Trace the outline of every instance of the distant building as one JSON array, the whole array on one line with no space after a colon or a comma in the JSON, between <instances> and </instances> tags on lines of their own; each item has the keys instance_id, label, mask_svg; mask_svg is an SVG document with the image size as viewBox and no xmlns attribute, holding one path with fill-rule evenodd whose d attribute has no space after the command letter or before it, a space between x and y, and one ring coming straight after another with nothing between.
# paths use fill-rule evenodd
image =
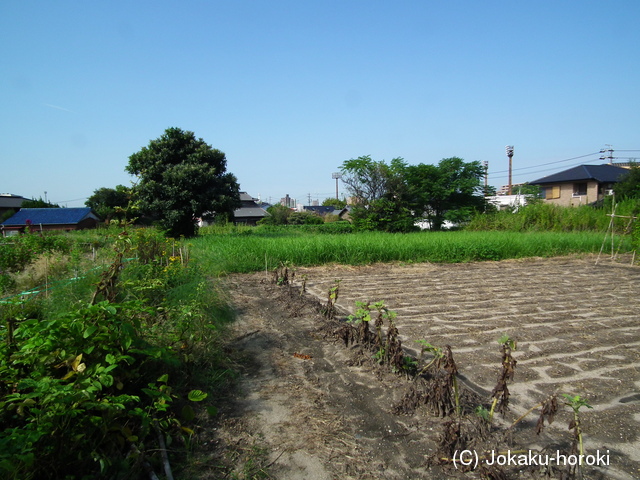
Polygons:
<instances>
[{"instance_id":1,"label":"distant building","mask_svg":"<svg viewBox=\"0 0 640 480\"><path fill-rule=\"evenodd\" d=\"M100 220L90 207L83 207L81 208L24 208L0 224L0 228L4 236L26 231L27 226L33 231L40 231L61 230L68 231L95 228Z\"/></svg>"},{"instance_id":2,"label":"distant building","mask_svg":"<svg viewBox=\"0 0 640 480\"><path fill-rule=\"evenodd\" d=\"M499 210L506 210L511 209L516 212L518 208L527 204L527 196L518 194L516 195L502 195L488 196L484 198L489 203L493 205Z\"/></svg>"},{"instance_id":3,"label":"distant building","mask_svg":"<svg viewBox=\"0 0 640 480\"><path fill-rule=\"evenodd\" d=\"M13 213L17 212L25 201L29 201L32 199L25 198L21 196L8 193L2 193L0 196L0 217L7 212L11 211Z\"/></svg>"},{"instance_id":4,"label":"distant building","mask_svg":"<svg viewBox=\"0 0 640 480\"><path fill-rule=\"evenodd\" d=\"M240 198L242 206L234 211L234 223L238 224L255 226L259 220L269 216L269 213L258 204L259 199L254 198L245 192L240 192Z\"/></svg>"},{"instance_id":5,"label":"distant building","mask_svg":"<svg viewBox=\"0 0 640 480\"><path fill-rule=\"evenodd\" d=\"M509 186L504 184L501 188L496 191L496 195L509 195ZM517 192L518 188L524 185L523 183L518 183L520 184L512 184L511 188L512 194L516 192Z\"/></svg>"},{"instance_id":6,"label":"distant building","mask_svg":"<svg viewBox=\"0 0 640 480\"><path fill-rule=\"evenodd\" d=\"M280 203L282 205L291 208L296 208L296 200L291 198L288 193L287 195L286 193L285 197L281 198Z\"/></svg>"},{"instance_id":7,"label":"distant building","mask_svg":"<svg viewBox=\"0 0 640 480\"><path fill-rule=\"evenodd\" d=\"M336 208L332 206L317 206L319 205L311 206L305 206L299 205L297 209L299 211L308 211L316 214L322 216L329 214L334 214Z\"/></svg>"},{"instance_id":8,"label":"distant building","mask_svg":"<svg viewBox=\"0 0 640 480\"><path fill-rule=\"evenodd\" d=\"M625 175L629 173L629 169L609 164L600 165L581 165L530 182L530 184L540 186L543 198L545 202L557 204L563 206L574 206L591 203L601 200L606 196L613 194L613 186Z\"/></svg>"}]
</instances>

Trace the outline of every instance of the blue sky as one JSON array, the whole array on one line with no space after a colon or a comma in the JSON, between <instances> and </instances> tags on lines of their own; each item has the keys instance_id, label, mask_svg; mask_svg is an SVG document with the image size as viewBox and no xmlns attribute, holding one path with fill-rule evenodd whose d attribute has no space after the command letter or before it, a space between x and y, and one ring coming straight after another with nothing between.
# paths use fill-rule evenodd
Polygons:
<instances>
[{"instance_id":1,"label":"blue sky","mask_svg":"<svg viewBox=\"0 0 640 480\"><path fill-rule=\"evenodd\" d=\"M130 156L172 126L188 130L227 154L228 170L237 176L242 190L272 202L287 194L303 202L335 196L335 182L331 177L344 160L370 154L376 161L402 157L410 164L434 163L451 156L489 162L489 184L498 187L508 182L505 145L515 145L513 183L530 181L580 163L601 163L599 150L611 144L617 157L640 157L640 27L640 1L543 0L532 2L462 0L438 1L174 1L94 2L2 0L0 10L0 192L48 199L67 206L81 206L96 188L130 184L133 179L124 170Z\"/></svg>"}]
</instances>

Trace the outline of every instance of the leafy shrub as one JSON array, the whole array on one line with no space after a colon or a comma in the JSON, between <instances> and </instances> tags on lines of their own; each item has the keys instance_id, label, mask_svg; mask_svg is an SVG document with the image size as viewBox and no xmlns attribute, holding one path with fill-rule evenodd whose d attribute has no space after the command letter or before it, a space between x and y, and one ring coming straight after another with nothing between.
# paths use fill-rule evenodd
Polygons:
<instances>
[{"instance_id":1,"label":"leafy shrub","mask_svg":"<svg viewBox=\"0 0 640 480\"><path fill-rule=\"evenodd\" d=\"M612 209L611 200L609 199L597 206L591 205L584 205L576 207L564 207L554 204L537 202L520 208L517 212L505 211L492 211L476 215L464 229L471 230L501 230L522 232L527 231L548 231L561 232L594 231L606 232L610 224ZM617 204L616 209L616 214L624 216L634 215L634 211L638 211L637 200L626 200ZM624 230L626 223L625 219L615 217L613 222L616 233Z\"/></svg>"},{"instance_id":2,"label":"leafy shrub","mask_svg":"<svg viewBox=\"0 0 640 480\"><path fill-rule=\"evenodd\" d=\"M196 264L189 263L186 245L167 241L152 230L121 234L114 241L115 261L98 279L90 277L66 284L50 292L50 298L28 301L16 298L0 304L0 367L0 479L81 478L137 478L143 475L142 460L153 465L157 455L156 427L167 437L185 438L194 431L181 423L194 420L194 413L188 402L204 400L208 395L199 389L188 391L189 383L204 382L200 366L223 360L218 341L222 321L232 314L217 296ZM99 290L103 283L115 289L115 301L87 301L87 285ZM132 260L134 253L141 255L139 260Z\"/></svg>"}]
</instances>

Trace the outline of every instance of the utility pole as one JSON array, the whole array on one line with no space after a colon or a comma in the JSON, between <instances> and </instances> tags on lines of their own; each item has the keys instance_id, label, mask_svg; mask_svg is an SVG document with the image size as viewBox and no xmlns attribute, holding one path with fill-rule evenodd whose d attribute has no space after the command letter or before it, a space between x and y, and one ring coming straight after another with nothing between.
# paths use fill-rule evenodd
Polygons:
<instances>
[{"instance_id":1,"label":"utility pole","mask_svg":"<svg viewBox=\"0 0 640 480\"><path fill-rule=\"evenodd\" d=\"M607 156L601 155L600 160L608 160L610 165L613 164L613 153L614 151L612 145L608 144L604 145L609 148L599 150L601 154L603 154L607 152L610 154Z\"/></svg>"},{"instance_id":2,"label":"utility pole","mask_svg":"<svg viewBox=\"0 0 640 480\"><path fill-rule=\"evenodd\" d=\"M311 193L308 193L308 206L311 206Z\"/></svg>"},{"instance_id":3,"label":"utility pole","mask_svg":"<svg viewBox=\"0 0 640 480\"><path fill-rule=\"evenodd\" d=\"M484 161L482 162L484 169L484 196L486 197L488 193L488 161Z\"/></svg>"},{"instance_id":4,"label":"utility pole","mask_svg":"<svg viewBox=\"0 0 640 480\"><path fill-rule=\"evenodd\" d=\"M512 160L514 153L514 146L510 145L508 145L504 148L506 148L506 152L509 159L509 163L508 184L508 195L512 195Z\"/></svg>"},{"instance_id":5,"label":"utility pole","mask_svg":"<svg viewBox=\"0 0 640 480\"><path fill-rule=\"evenodd\" d=\"M337 172L333 172L335 173L332 173L332 178L336 180L336 199L339 200L338 185L338 180L342 177L341 173Z\"/></svg>"}]
</instances>

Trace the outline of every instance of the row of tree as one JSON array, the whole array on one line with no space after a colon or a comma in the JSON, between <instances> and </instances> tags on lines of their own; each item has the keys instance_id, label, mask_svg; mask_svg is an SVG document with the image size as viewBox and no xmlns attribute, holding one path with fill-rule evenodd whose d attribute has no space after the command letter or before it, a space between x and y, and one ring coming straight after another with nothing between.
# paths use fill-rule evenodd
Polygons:
<instances>
[{"instance_id":1,"label":"row of tree","mask_svg":"<svg viewBox=\"0 0 640 480\"><path fill-rule=\"evenodd\" d=\"M413 230L417 221L426 221L433 230L440 230L446 222L459 223L469 219L474 213L485 208L484 193L481 186L485 168L478 162L467 162L457 157L443 159L436 165L427 164L409 165L401 158L394 158L389 163L374 160L369 156L363 156L358 158L345 161L341 166L342 178L354 200L351 216L356 227L361 229L403 232Z\"/></svg>"},{"instance_id":2,"label":"row of tree","mask_svg":"<svg viewBox=\"0 0 640 480\"><path fill-rule=\"evenodd\" d=\"M114 188L99 188L85 203L107 220L141 216L156 223L171 236L193 236L197 230L196 220L206 215L232 220L233 211L240 206L239 185L235 176L228 172L225 154L207 144L191 132L169 127L160 137L130 156L126 171L137 178L132 188L119 185ZM389 162L373 160L369 155L344 161L341 167L342 179L354 201L350 216L357 229L403 232L413 230L417 221L426 221L432 230L440 230L447 221L456 224L466 221L475 213L486 209L485 193L481 185L485 172L479 161L467 162L457 157L443 159L437 165L427 164L410 165L401 158L394 158ZM640 168L633 168L627 179L619 183L616 192L626 196L640 196ZM309 214L292 215L287 208L271 211L274 224L280 219L287 223L309 223L316 219L309 218Z\"/></svg>"},{"instance_id":3,"label":"row of tree","mask_svg":"<svg viewBox=\"0 0 640 480\"><path fill-rule=\"evenodd\" d=\"M225 219L231 219L234 209L239 208L239 186L234 175L226 171L226 158L224 153L210 146L190 132L170 127L162 136L129 157L126 171L138 178L134 187L99 188L85 203L107 221L141 215L155 222L171 236L193 236L196 232L196 219L206 214ZM372 160L368 155L346 161L341 165L342 178L355 202L351 214L354 226L359 229L401 232L413 230L417 220L427 220L433 229L440 229L445 221L461 222L485 205L480 185L484 171L479 162L467 163L456 157L444 159L437 165L409 165L399 157L388 162ZM264 223L312 223L320 219L307 212L295 214L284 208L271 208L271 217Z\"/></svg>"}]
</instances>

